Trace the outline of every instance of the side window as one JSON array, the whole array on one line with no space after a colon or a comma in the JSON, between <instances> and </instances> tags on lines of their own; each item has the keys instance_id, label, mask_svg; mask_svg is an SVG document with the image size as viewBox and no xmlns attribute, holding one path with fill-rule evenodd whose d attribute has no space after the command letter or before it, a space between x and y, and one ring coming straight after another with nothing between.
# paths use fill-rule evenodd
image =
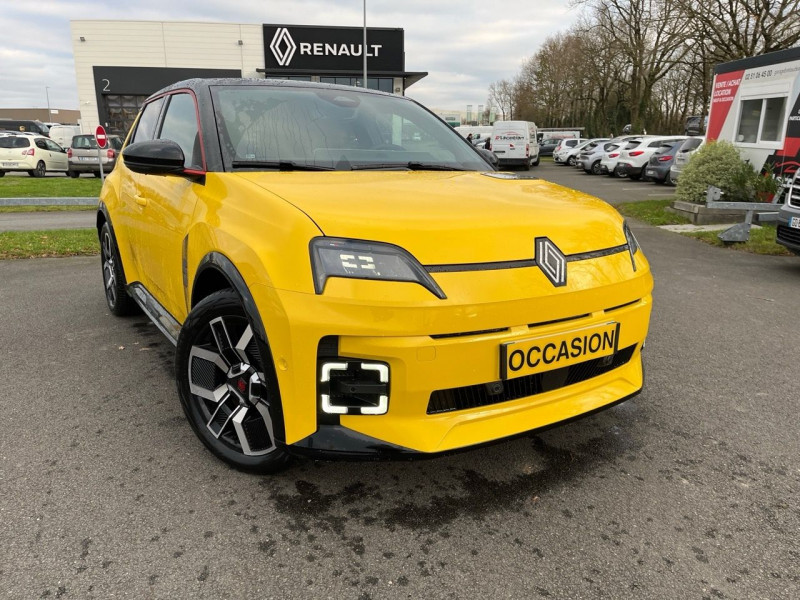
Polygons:
<instances>
[{"instance_id":1,"label":"side window","mask_svg":"<svg viewBox=\"0 0 800 600\"><path fill-rule=\"evenodd\" d=\"M171 95L167 108L159 138L171 140L177 143L183 151L185 159L184 165L188 168L203 168L202 155L194 99L190 94L182 93Z\"/></svg>"},{"instance_id":2,"label":"side window","mask_svg":"<svg viewBox=\"0 0 800 600\"><path fill-rule=\"evenodd\" d=\"M48 150L47 144L46 144L45 140L41 139L37 139L36 138L35 143L37 147L43 150Z\"/></svg>"},{"instance_id":3,"label":"side window","mask_svg":"<svg viewBox=\"0 0 800 600\"><path fill-rule=\"evenodd\" d=\"M151 140L154 138L155 129L161 108L164 102L164 98L160 98L146 105L140 118L133 138L132 143Z\"/></svg>"},{"instance_id":4,"label":"side window","mask_svg":"<svg viewBox=\"0 0 800 600\"><path fill-rule=\"evenodd\" d=\"M57 152L61 153L62 152L62 148L56 143L50 140L44 140L49 150L53 152Z\"/></svg>"}]
</instances>

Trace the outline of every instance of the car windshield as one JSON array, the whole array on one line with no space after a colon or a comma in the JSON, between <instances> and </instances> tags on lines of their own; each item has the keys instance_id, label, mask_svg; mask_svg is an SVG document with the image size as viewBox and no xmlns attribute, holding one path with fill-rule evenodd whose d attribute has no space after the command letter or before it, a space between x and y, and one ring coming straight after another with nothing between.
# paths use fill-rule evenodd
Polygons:
<instances>
[{"instance_id":1,"label":"car windshield","mask_svg":"<svg viewBox=\"0 0 800 600\"><path fill-rule=\"evenodd\" d=\"M453 129L417 104L402 97L323 87L260 86L218 86L211 89L226 169L335 170L381 169L490 170L489 164Z\"/></svg>"}]
</instances>

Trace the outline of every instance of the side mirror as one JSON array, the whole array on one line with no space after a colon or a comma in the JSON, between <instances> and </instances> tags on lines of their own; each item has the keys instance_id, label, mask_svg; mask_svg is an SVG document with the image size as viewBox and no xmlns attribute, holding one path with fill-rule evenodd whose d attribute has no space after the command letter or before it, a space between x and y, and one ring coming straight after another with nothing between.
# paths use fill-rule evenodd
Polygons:
<instances>
[{"instance_id":1,"label":"side mirror","mask_svg":"<svg viewBox=\"0 0 800 600\"><path fill-rule=\"evenodd\" d=\"M132 144L123 149L122 154L125 165L136 173L159 175L176 174L182 174L184 170L185 157L180 146L172 140L151 140Z\"/></svg>"},{"instance_id":2,"label":"side mirror","mask_svg":"<svg viewBox=\"0 0 800 600\"><path fill-rule=\"evenodd\" d=\"M493 167L497 168L499 165L499 161L496 155L492 152L483 148L475 148L480 153L482 157L490 163Z\"/></svg>"}]
</instances>

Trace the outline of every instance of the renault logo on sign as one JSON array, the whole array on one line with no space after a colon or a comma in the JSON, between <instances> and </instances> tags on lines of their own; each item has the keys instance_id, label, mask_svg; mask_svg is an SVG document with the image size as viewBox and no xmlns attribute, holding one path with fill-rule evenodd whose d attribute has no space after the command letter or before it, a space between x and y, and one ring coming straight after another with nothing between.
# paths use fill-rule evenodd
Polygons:
<instances>
[{"instance_id":1,"label":"renault logo on sign","mask_svg":"<svg viewBox=\"0 0 800 600\"><path fill-rule=\"evenodd\" d=\"M276 31L271 43L270 48L275 58L280 66L288 66L297 48L297 47L287 28L279 27Z\"/></svg>"},{"instance_id":2,"label":"renault logo on sign","mask_svg":"<svg viewBox=\"0 0 800 600\"><path fill-rule=\"evenodd\" d=\"M546 237L539 237L535 239L535 259L537 264L554 286L559 287L566 285L566 265L567 261L565 256L554 243Z\"/></svg>"}]
</instances>

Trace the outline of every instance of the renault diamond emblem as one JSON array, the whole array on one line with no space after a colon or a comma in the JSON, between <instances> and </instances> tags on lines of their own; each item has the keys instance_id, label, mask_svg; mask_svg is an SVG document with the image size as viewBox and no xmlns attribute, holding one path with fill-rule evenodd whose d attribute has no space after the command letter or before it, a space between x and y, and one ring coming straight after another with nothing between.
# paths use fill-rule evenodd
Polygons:
<instances>
[{"instance_id":1,"label":"renault diamond emblem","mask_svg":"<svg viewBox=\"0 0 800 600\"><path fill-rule=\"evenodd\" d=\"M277 29L270 46L272 52L277 61L280 66L288 66L297 48L296 44L289 33L287 28L282 27Z\"/></svg>"},{"instance_id":2,"label":"renault diamond emblem","mask_svg":"<svg viewBox=\"0 0 800 600\"><path fill-rule=\"evenodd\" d=\"M537 264L554 286L559 287L566 285L566 257L558 248L555 244L546 237L539 237L535 239L535 259Z\"/></svg>"}]
</instances>

